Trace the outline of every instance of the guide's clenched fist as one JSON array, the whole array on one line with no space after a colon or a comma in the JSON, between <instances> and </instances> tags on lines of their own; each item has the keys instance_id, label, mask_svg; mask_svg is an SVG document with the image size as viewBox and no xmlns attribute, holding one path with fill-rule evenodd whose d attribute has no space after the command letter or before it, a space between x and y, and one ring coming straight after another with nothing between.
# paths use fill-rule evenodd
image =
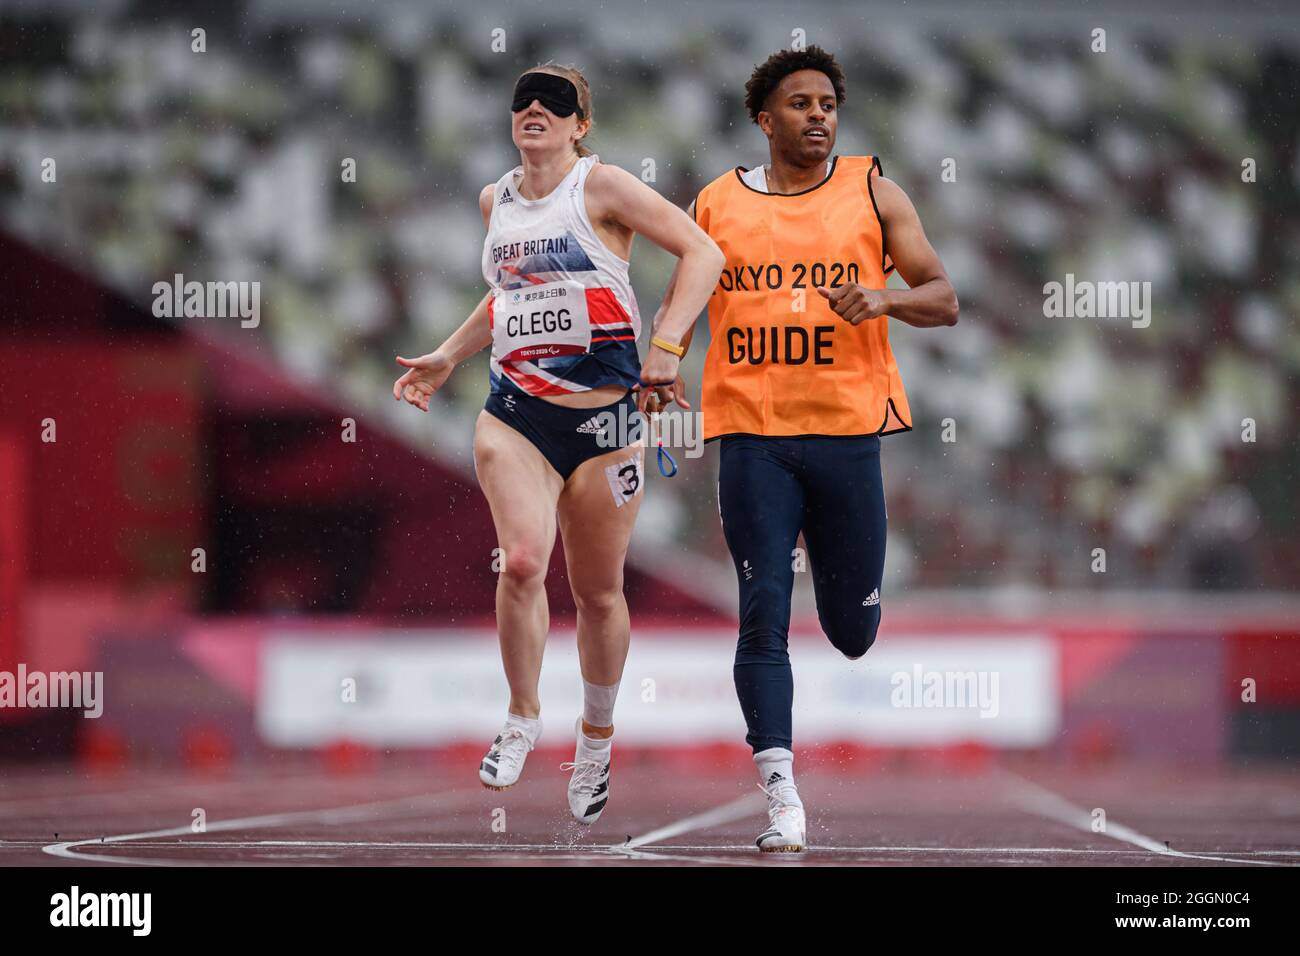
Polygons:
<instances>
[{"instance_id":1,"label":"guide's clenched fist","mask_svg":"<svg viewBox=\"0 0 1300 956\"><path fill-rule=\"evenodd\" d=\"M833 288L817 287L817 291L826 298L832 310L851 324L856 325L863 321L885 314L886 304L884 291L868 289L853 282Z\"/></svg>"}]
</instances>

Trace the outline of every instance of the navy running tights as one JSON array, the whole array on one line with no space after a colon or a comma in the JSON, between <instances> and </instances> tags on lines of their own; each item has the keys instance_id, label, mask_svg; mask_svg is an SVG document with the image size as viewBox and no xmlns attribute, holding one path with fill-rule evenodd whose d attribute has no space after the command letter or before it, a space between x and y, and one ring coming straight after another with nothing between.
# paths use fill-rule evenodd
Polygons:
<instances>
[{"instance_id":1,"label":"navy running tights","mask_svg":"<svg viewBox=\"0 0 1300 956\"><path fill-rule=\"evenodd\" d=\"M747 740L755 753L774 747L792 749L793 681L787 646L798 534L803 531L821 627L833 645L851 660L862 656L873 645L880 619L880 593L885 553L886 513L880 465L879 436L806 436L786 438L734 435L721 438L718 496L724 534L736 568L739 587L740 626L733 678L748 729Z\"/></svg>"}]
</instances>

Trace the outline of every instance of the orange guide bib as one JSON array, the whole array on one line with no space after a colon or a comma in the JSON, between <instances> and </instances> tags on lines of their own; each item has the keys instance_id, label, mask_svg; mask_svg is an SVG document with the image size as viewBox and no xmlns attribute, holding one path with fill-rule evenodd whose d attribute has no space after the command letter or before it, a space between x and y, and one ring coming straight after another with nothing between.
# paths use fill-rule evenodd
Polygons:
<instances>
[{"instance_id":1,"label":"orange guide bib","mask_svg":"<svg viewBox=\"0 0 1300 956\"><path fill-rule=\"evenodd\" d=\"M792 195L762 193L742 181L738 167L704 187L695 201L695 220L725 253L726 264L707 307L712 339L705 360L701 401L705 440L738 433L768 436L888 434L911 429L910 410L888 338L887 316L866 320L855 327L837 316L816 287L833 288L850 282L882 290L893 264L885 265L883 232L869 180L882 172L878 159L867 157L835 157L830 175L817 187Z\"/></svg>"}]
</instances>

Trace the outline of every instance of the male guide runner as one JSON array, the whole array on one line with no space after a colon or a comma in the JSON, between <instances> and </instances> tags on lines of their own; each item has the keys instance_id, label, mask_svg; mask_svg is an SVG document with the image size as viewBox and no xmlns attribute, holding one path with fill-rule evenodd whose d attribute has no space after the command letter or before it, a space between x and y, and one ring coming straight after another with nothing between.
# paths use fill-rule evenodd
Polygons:
<instances>
[{"instance_id":1,"label":"male guide runner","mask_svg":"<svg viewBox=\"0 0 1300 956\"><path fill-rule=\"evenodd\" d=\"M726 263L708 305L711 340L705 362L701 399L705 439L720 441L719 512L739 583L740 628L733 675L761 783L769 803L769 824L755 842L764 851L801 851L806 845L806 815L793 776L792 723L793 681L787 647L796 541L804 534L821 627L834 646L850 659L862 657L875 641L881 614L886 518L880 463L880 436L912 429L911 413L888 337L889 317L922 328L955 324L959 310L956 296L905 192L884 177L878 157L833 155L839 108L845 101L844 74L832 55L814 45L803 51L781 51L756 68L746 87L746 107L770 143L767 167L734 168L704 187L691 207L695 220L723 251ZM671 284L654 326L657 337L689 347L691 324L668 312L674 291ZM911 288L887 289L887 276L895 269ZM672 395L661 389L660 399L681 398L684 384L678 378Z\"/></svg>"}]
</instances>

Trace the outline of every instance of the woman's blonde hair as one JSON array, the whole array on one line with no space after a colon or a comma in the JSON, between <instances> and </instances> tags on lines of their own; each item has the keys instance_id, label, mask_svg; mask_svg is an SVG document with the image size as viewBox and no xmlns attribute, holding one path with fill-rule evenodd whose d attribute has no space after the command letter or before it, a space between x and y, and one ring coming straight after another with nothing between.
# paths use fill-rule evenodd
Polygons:
<instances>
[{"instance_id":1,"label":"woman's blonde hair","mask_svg":"<svg viewBox=\"0 0 1300 956\"><path fill-rule=\"evenodd\" d=\"M544 72L564 77L572 82L577 89L579 106L583 113L583 118L589 123L587 131L582 138L575 143L575 150L579 156L593 155L593 151L582 143L590 135L594 122L591 90L587 80L579 68L570 64L560 64L549 61L525 71L521 76L531 72Z\"/></svg>"}]
</instances>

